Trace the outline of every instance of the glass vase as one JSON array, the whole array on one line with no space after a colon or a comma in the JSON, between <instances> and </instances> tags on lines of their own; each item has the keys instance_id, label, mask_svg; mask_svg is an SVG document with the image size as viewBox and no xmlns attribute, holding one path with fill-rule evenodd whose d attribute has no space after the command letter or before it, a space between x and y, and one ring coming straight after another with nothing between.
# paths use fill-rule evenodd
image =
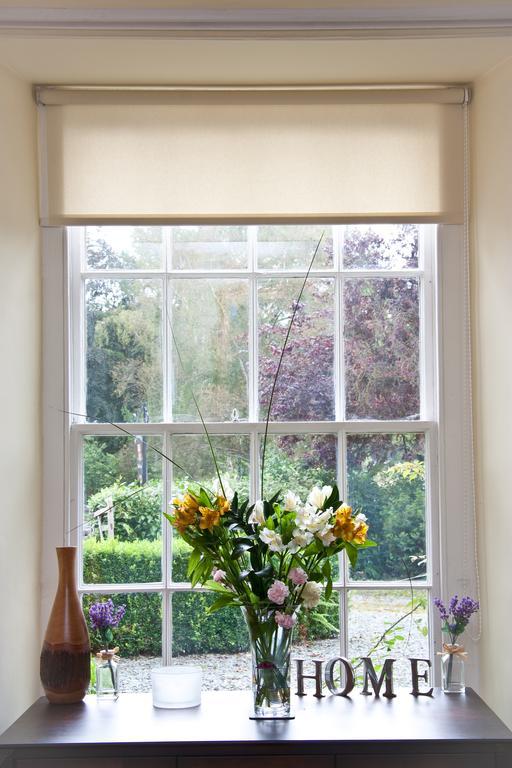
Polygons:
<instances>
[{"instance_id":1,"label":"glass vase","mask_svg":"<svg viewBox=\"0 0 512 768\"><path fill-rule=\"evenodd\" d=\"M442 689L444 693L455 693L459 694L465 692L465 654L463 646L456 644L451 644L445 643L443 646L443 653L441 657Z\"/></svg>"},{"instance_id":2,"label":"glass vase","mask_svg":"<svg viewBox=\"0 0 512 768\"><path fill-rule=\"evenodd\" d=\"M98 698L105 699L116 700L119 695L119 659L114 650L102 650L96 656L96 693Z\"/></svg>"},{"instance_id":3,"label":"glass vase","mask_svg":"<svg viewBox=\"0 0 512 768\"><path fill-rule=\"evenodd\" d=\"M252 717L259 719L269 719L290 718L290 665L293 630L280 627L275 621L275 611L261 610L252 608L242 608L249 632L252 661L252 687L254 708Z\"/></svg>"}]
</instances>

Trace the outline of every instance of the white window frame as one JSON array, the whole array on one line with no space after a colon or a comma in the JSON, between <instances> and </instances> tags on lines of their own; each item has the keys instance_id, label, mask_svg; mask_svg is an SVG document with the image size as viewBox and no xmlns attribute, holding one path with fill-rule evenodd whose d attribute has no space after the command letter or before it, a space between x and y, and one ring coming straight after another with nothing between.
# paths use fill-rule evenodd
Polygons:
<instances>
[{"instance_id":1,"label":"white window frame","mask_svg":"<svg viewBox=\"0 0 512 768\"><path fill-rule=\"evenodd\" d=\"M475 570L470 550L474 532L472 488L467 488L472 475L469 372L468 301L465 290L466 258L462 226L438 225L436 242L424 243L425 264L420 299L426 332L420 339L421 368L428 373L421 378L422 412L420 421L346 421L339 419L343 403L342 380L343 355L339 351L336 363L336 422L271 423L269 433L338 433L338 477L347 478L343 464L345 434L379 432L426 432L425 454L430 462L426 492L433 513L427 523L428 580L424 586L431 594L476 593ZM44 524L42 570L42 629L49 613L56 583L54 546L81 543L77 533L82 506L80 441L83 434L120 434L113 428L95 424L75 423L64 413L73 410L84 413L83 396L70 374L82 362L72 356L81 355L83 329L71 324L71 315L83 301L81 290L68 269L69 256L77 230L46 226L42 230L43 252L43 335ZM162 640L164 664L170 661L170 598L174 592L190 589L188 585L171 583L168 579L171 558L170 537L164 535L163 582L156 584L103 586L78 584L81 591L99 593L162 592L163 608ZM250 496L257 497L257 436L263 429L254 412L255 382L251 385L249 422L208 424L211 433L251 435L251 460L256 468ZM131 424L127 427L135 434L200 434L202 430L200 423L163 423L154 425ZM340 597L340 617L346 615L347 589L376 589L407 588L404 582L349 582L344 569L337 587ZM441 640L440 623L429 602L430 657L433 661ZM352 276L385 277L416 275L423 270L350 270ZM214 276L249 277L254 291L258 276L276 277L284 273L271 270L263 272L217 271ZM478 655L472 647L469 682L478 688ZM164 497L170 498L170 467L164 462ZM311 276L335 277L340 286L339 271L317 270ZM347 647L347 622L342 620L341 635L342 651ZM336 313L342 312L341 290L337 289ZM254 350L257 332L253 317L250 322ZM433 663L434 683L439 685L439 666ZM105 277L119 276L114 270L100 272ZM159 277L162 273L150 271L147 277ZM251 248L251 265L254 269L254 248ZM180 277L193 275L180 270ZM341 350L339 338L335 348Z\"/></svg>"}]
</instances>

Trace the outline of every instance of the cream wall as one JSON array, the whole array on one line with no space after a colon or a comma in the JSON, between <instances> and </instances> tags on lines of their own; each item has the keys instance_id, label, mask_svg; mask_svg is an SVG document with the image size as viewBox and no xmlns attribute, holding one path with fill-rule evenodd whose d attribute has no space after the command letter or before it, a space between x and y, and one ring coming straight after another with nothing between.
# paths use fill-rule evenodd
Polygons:
<instances>
[{"instance_id":1,"label":"cream wall","mask_svg":"<svg viewBox=\"0 0 512 768\"><path fill-rule=\"evenodd\" d=\"M473 246L472 269L475 398L474 403L477 483L477 502L479 514L480 560L482 575L482 613L483 624L481 664L481 694L503 720L512 728L512 692L510 668L506 664L512 633L512 580L510 574L510 543L512 539L512 494L511 473L512 451L512 114L512 59L475 82L472 115Z\"/></svg>"},{"instance_id":2,"label":"cream wall","mask_svg":"<svg viewBox=\"0 0 512 768\"><path fill-rule=\"evenodd\" d=\"M0 520L0 689L0 733L39 695L38 665L40 648L39 623L40 586L39 582L41 522L40 381L41 328L39 236L37 226L37 184L35 110L29 85L0 68L1 117L0 122L0 398L2 437L0 441L1 493Z\"/></svg>"}]
</instances>

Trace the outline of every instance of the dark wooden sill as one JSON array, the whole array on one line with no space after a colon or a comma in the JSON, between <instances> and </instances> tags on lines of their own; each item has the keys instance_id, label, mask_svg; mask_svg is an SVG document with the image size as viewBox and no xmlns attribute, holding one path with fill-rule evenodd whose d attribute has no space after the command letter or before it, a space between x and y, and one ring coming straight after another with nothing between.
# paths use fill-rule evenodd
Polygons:
<instances>
[{"instance_id":1,"label":"dark wooden sill","mask_svg":"<svg viewBox=\"0 0 512 768\"><path fill-rule=\"evenodd\" d=\"M445 695L436 689L432 698L412 696L403 688L394 700L363 696L356 692L348 699L330 696L318 701L310 694L302 699L294 697L294 721L249 721L250 692L205 692L200 707L186 710L155 710L149 694L124 694L115 702L98 702L94 696L77 705L52 706L42 697L0 737L0 761L3 749L9 768L118 768L272 768L380 768L512 768L512 733L471 689L464 695Z\"/></svg>"}]
</instances>

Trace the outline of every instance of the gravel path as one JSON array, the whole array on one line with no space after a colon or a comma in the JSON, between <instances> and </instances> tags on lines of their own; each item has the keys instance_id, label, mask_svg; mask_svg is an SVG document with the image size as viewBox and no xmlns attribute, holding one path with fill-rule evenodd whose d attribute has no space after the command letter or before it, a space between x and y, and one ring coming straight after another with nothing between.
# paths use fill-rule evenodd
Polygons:
<instances>
[{"instance_id":1,"label":"gravel path","mask_svg":"<svg viewBox=\"0 0 512 768\"><path fill-rule=\"evenodd\" d=\"M203 690L244 690L250 688L250 653L187 655L173 659L174 664L195 664L201 666L203 671ZM384 629L404 614L404 604L388 605L385 610L379 610L380 605L365 606L365 611L351 611L349 630L349 651L352 658L367 654ZM410 667L407 656L427 658L428 654L428 642L414 621L406 620L401 626L400 636L404 639L398 639L392 649L382 648L376 653L371 653L375 664L389 656L396 659L394 680L396 685L410 685ZM122 659L120 671L121 690L127 692L138 692L151 690L151 669L162 664L160 657L140 657L129 659ZM295 642L292 651L292 686L295 685L295 668L294 659L301 658L305 660L305 671L309 671L308 663L316 659L326 660L340 654L339 638L303 643ZM308 681L313 687L314 681Z\"/></svg>"}]
</instances>

